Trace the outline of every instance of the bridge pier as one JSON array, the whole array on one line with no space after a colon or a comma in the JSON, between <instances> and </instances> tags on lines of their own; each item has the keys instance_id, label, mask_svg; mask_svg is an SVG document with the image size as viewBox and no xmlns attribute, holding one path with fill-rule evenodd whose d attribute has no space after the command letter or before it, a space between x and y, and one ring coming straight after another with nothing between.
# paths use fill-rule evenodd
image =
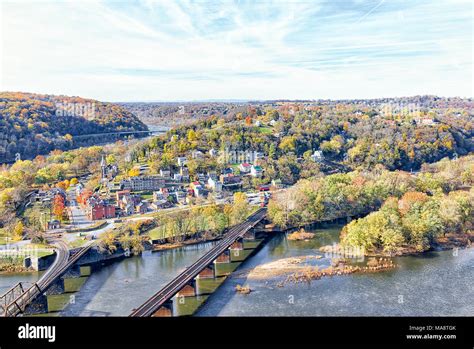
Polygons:
<instances>
[{"instance_id":1,"label":"bridge pier","mask_svg":"<svg viewBox=\"0 0 474 349\"><path fill-rule=\"evenodd\" d=\"M231 250L243 250L244 248L244 242L243 238L240 238L234 242L229 248Z\"/></svg>"},{"instance_id":2,"label":"bridge pier","mask_svg":"<svg viewBox=\"0 0 474 349\"><path fill-rule=\"evenodd\" d=\"M56 295L63 294L65 291L65 286L64 279L63 277L59 277L45 289L43 290L43 294L47 296L50 295Z\"/></svg>"},{"instance_id":3,"label":"bridge pier","mask_svg":"<svg viewBox=\"0 0 474 349\"><path fill-rule=\"evenodd\" d=\"M173 309L174 309L172 300L168 300L170 301L165 302L159 309L150 316L154 317L172 317L173 315Z\"/></svg>"},{"instance_id":4,"label":"bridge pier","mask_svg":"<svg viewBox=\"0 0 474 349\"><path fill-rule=\"evenodd\" d=\"M228 249L226 250L214 260L215 265L216 264L221 263L230 263L230 252Z\"/></svg>"},{"instance_id":5,"label":"bridge pier","mask_svg":"<svg viewBox=\"0 0 474 349\"><path fill-rule=\"evenodd\" d=\"M215 265L213 264L211 264L207 266L197 275L196 279L210 279L215 278Z\"/></svg>"},{"instance_id":6,"label":"bridge pier","mask_svg":"<svg viewBox=\"0 0 474 349\"><path fill-rule=\"evenodd\" d=\"M256 233L255 228L253 228L251 229L244 234L243 237L246 240L255 240L256 238Z\"/></svg>"},{"instance_id":7,"label":"bridge pier","mask_svg":"<svg viewBox=\"0 0 474 349\"><path fill-rule=\"evenodd\" d=\"M193 279L185 285L176 295L176 297L193 297L197 295L197 288L196 281L197 280Z\"/></svg>"},{"instance_id":8,"label":"bridge pier","mask_svg":"<svg viewBox=\"0 0 474 349\"><path fill-rule=\"evenodd\" d=\"M26 315L30 315L43 314L48 313L49 310L47 298L44 294L37 297L31 302L24 307L21 312Z\"/></svg>"},{"instance_id":9,"label":"bridge pier","mask_svg":"<svg viewBox=\"0 0 474 349\"><path fill-rule=\"evenodd\" d=\"M68 269L61 278L65 279L66 278L77 278L81 276L81 267L78 265L76 264L72 266Z\"/></svg>"}]
</instances>

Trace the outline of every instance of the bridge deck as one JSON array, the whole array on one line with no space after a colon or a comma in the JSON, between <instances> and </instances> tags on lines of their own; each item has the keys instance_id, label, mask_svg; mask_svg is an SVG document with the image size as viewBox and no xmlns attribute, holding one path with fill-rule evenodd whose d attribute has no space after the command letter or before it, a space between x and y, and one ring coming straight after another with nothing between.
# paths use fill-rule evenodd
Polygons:
<instances>
[{"instance_id":1,"label":"bridge deck","mask_svg":"<svg viewBox=\"0 0 474 349\"><path fill-rule=\"evenodd\" d=\"M138 308L134 310L130 316L135 317L148 317L153 315L162 305L168 301L177 293L189 282L193 280L204 268L210 264L236 241L252 228L256 226L266 215L266 208L261 208L252 215L244 222L234 226L225 234L224 238L217 243L214 247L188 268L154 295Z\"/></svg>"},{"instance_id":2,"label":"bridge deck","mask_svg":"<svg viewBox=\"0 0 474 349\"><path fill-rule=\"evenodd\" d=\"M57 247L56 251L57 256L54 262L43 275L39 280L17 297L3 309L4 311L3 316L9 317L16 316L24 311L26 307L37 297L41 294L59 277L63 274L89 250L92 245L92 243L80 249L74 254L70 256L68 247L64 241L59 240L55 243Z\"/></svg>"}]
</instances>

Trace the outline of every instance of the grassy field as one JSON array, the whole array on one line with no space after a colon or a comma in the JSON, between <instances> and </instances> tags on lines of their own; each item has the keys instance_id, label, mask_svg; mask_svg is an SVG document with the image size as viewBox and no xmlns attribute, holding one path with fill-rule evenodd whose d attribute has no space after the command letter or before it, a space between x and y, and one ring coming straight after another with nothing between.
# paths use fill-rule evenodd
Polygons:
<instances>
[{"instance_id":1,"label":"grassy field","mask_svg":"<svg viewBox=\"0 0 474 349\"><path fill-rule=\"evenodd\" d=\"M83 237L78 237L78 238L68 242L68 245L72 248L76 248L80 247L86 243L88 241Z\"/></svg>"},{"instance_id":2,"label":"grassy field","mask_svg":"<svg viewBox=\"0 0 474 349\"><path fill-rule=\"evenodd\" d=\"M153 240L159 239L163 238L161 234L160 228L158 227L152 229L148 232L145 234L147 235Z\"/></svg>"},{"instance_id":3,"label":"grassy field","mask_svg":"<svg viewBox=\"0 0 474 349\"><path fill-rule=\"evenodd\" d=\"M266 134L271 134L273 133L273 129L269 127L259 127L258 130L259 133Z\"/></svg>"},{"instance_id":4,"label":"grassy field","mask_svg":"<svg viewBox=\"0 0 474 349\"><path fill-rule=\"evenodd\" d=\"M133 194L137 194L141 196L144 200L152 199L153 195L153 192L147 191L143 191L139 192L133 192Z\"/></svg>"}]
</instances>

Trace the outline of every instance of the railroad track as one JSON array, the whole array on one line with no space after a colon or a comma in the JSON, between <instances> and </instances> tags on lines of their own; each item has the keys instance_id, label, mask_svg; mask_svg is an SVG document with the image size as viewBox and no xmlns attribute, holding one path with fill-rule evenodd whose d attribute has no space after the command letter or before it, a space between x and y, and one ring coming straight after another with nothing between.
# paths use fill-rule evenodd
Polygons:
<instances>
[{"instance_id":1,"label":"railroad track","mask_svg":"<svg viewBox=\"0 0 474 349\"><path fill-rule=\"evenodd\" d=\"M8 305L4 309L4 317L12 317L16 316L24 311L27 305L31 303L34 299L40 295L59 277L63 274L89 250L92 244L90 244L77 250L74 254L70 255L67 244L63 240L58 240L53 243L57 247L55 250L57 255L55 260L48 270L44 273L40 279L16 298Z\"/></svg>"},{"instance_id":2,"label":"railroad track","mask_svg":"<svg viewBox=\"0 0 474 349\"><path fill-rule=\"evenodd\" d=\"M201 272L206 266L210 264L239 238L261 221L266 216L266 208L261 208L247 219L246 221L232 227L218 243L209 251L154 295L138 308L133 311L130 315L132 317L148 317L150 316L184 287L189 282Z\"/></svg>"}]
</instances>

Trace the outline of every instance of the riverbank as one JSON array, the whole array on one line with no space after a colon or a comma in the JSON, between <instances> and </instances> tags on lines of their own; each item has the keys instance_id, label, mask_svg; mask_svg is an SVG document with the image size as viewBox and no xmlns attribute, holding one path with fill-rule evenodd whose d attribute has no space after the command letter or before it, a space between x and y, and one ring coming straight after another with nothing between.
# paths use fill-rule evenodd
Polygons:
<instances>
[{"instance_id":1,"label":"riverbank","mask_svg":"<svg viewBox=\"0 0 474 349\"><path fill-rule=\"evenodd\" d=\"M194 238L187 239L183 241L179 242L171 242L159 244L153 244L152 252L162 251L175 249L183 247L209 242L213 242L222 239L222 235L217 237L207 238L206 237Z\"/></svg>"},{"instance_id":2,"label":"riverbank","mask_svg":"<svg viewBox=\"0 0 474 349\"><path fill-rule=\"evenodd\" d=\"M443 236L438 238L434 241L429 249L422 251L417 250L414 246L406 245L401 246L392 251L387 251L379 250L367 252L360 250L361 253L368 257L395 257L413 255L420 255L429 252L435 251L452 250L456 248L468 248L472 246L474 242L474 231L469 231L466 233L461 234L457 233L447 233ZM330 245L322 246L319 250L320 252L342 255L353 252L354 248L342 246L341 244Z\"/></svg>"},{"instance_id":3,"label":"riverbank","mask_svg":"<svg viewBox=\"0 0 474 349\"><path fill-rule=\"evenodd\" d=\"M35 271L30 267L26 267L20 264L10 263L0 263L0 276L4 275L22 273L30 272Z\"/></svg>"}]
</instances>

